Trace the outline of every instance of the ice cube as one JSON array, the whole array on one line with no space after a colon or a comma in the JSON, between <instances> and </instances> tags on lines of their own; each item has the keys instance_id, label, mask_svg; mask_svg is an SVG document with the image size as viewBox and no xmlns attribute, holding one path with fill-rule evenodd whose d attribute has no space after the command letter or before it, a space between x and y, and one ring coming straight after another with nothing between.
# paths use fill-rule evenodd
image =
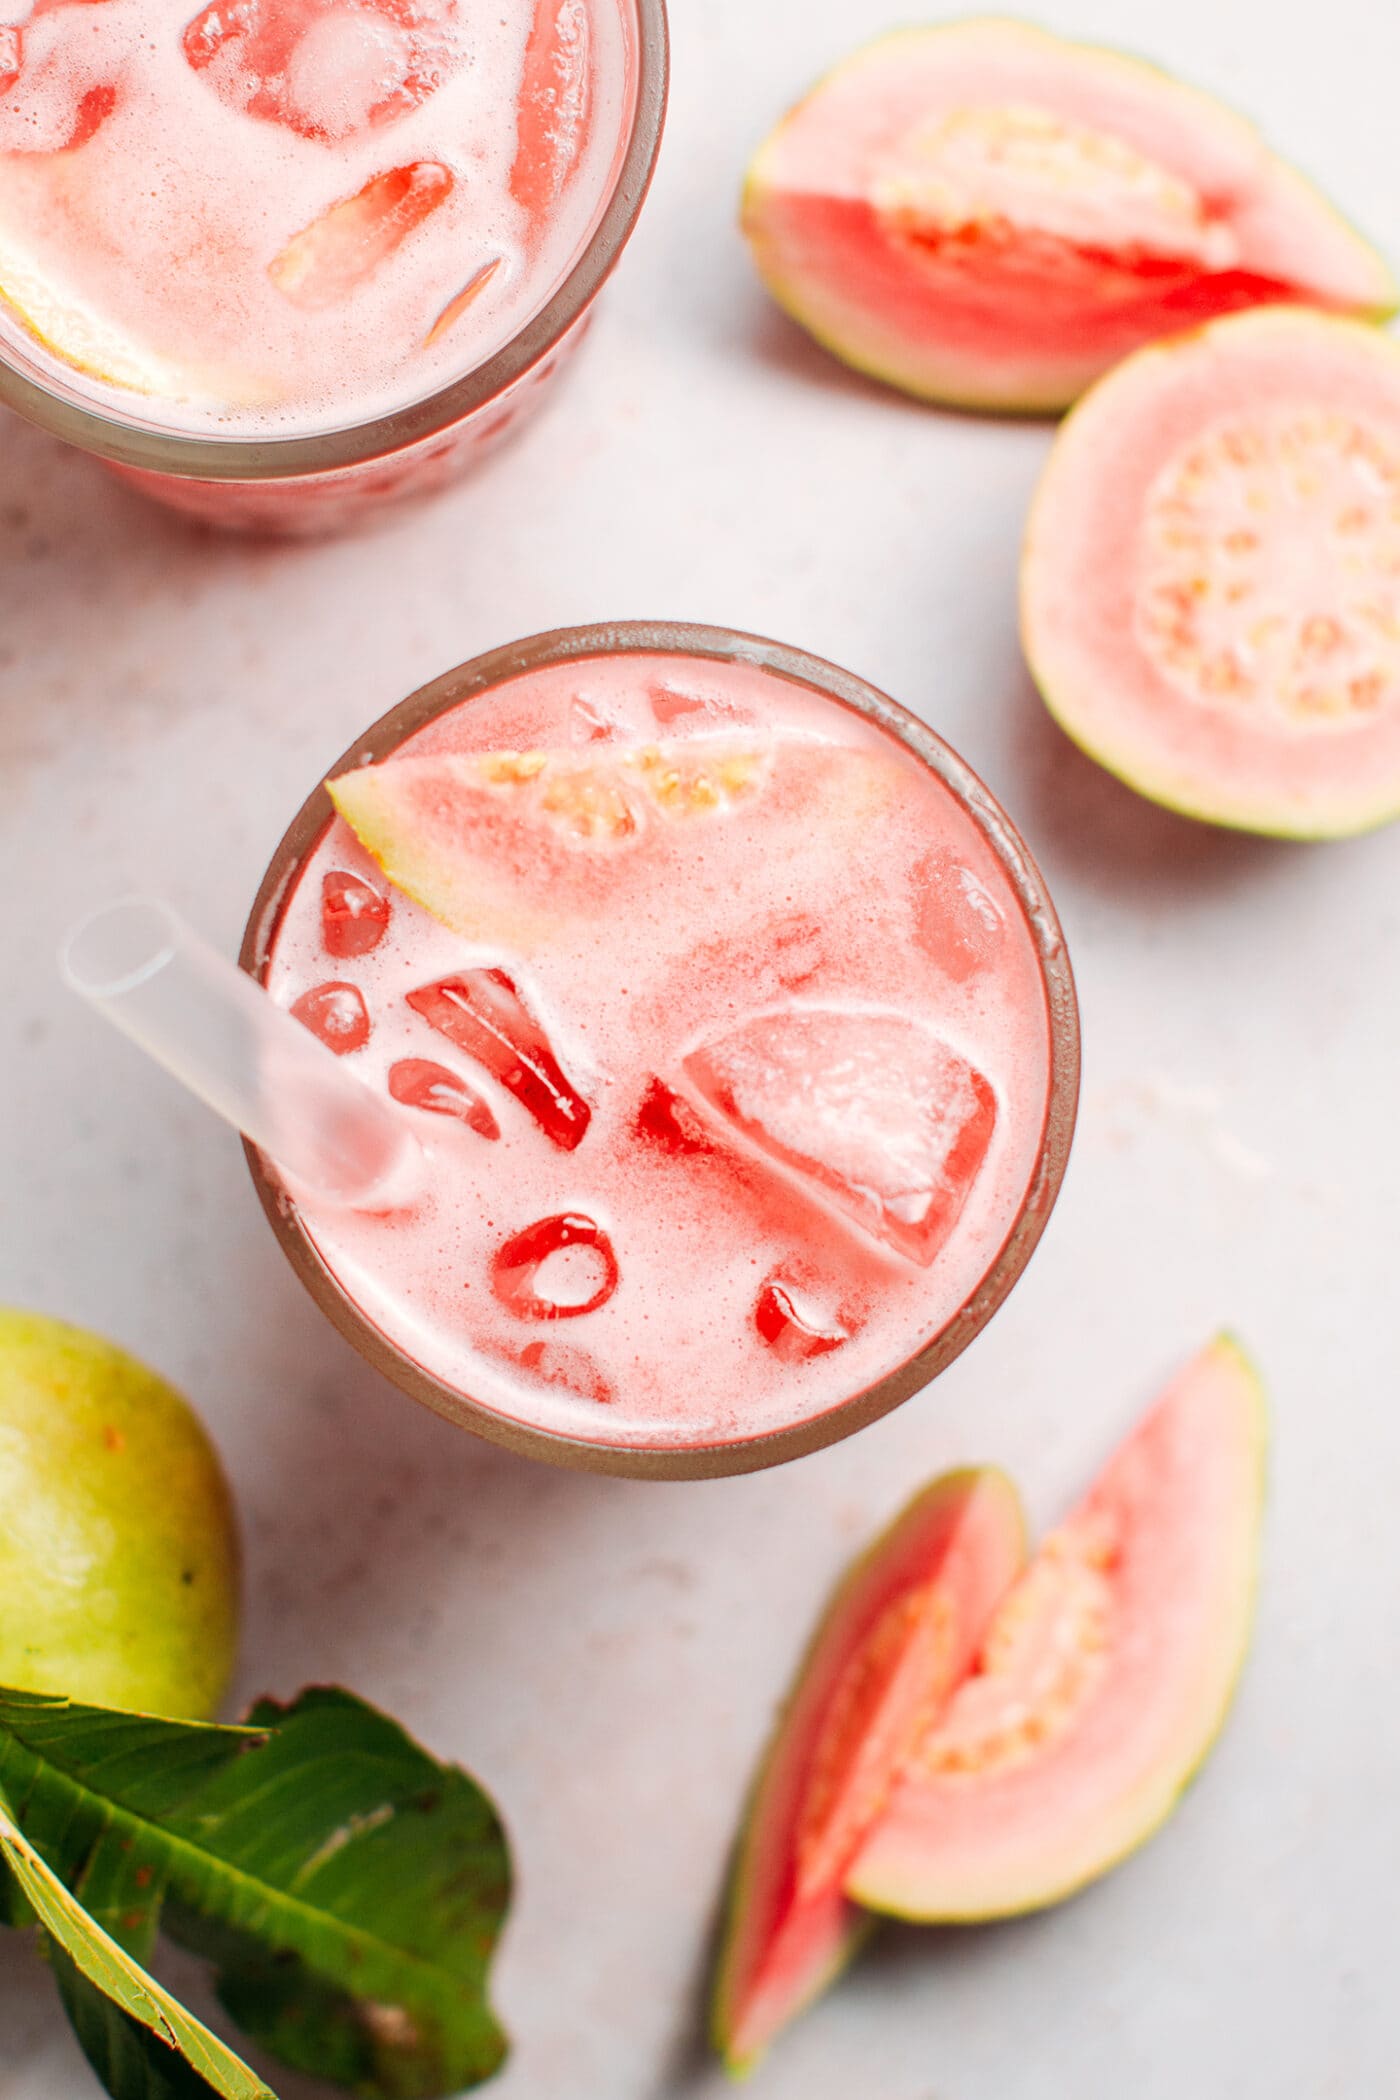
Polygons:
<instances>
[{"instance_id":1,"label":"ice cube","mask_svg":"<svg viewBox=\"0 0 1400 2100\"><path fill-rule=\"evenodd\" d=\"M486 1139L495 1140L500 1136L499 1125L487 1102L449 1069L431 1060L419 1058L397 1060L387 1076L391 1097L405 1106L460 1120Z\"/></svg>"},{"instance_id":2,"label":"ice cube","mask_svg":"<svg viewBox=\"0 0 1400 2100\"><path fill-rule=\"evenodd\" d=\"M697 693L669 683L652 687L648 695L654 719L664 729L685 731L727 727L752 723L755 718L752 712L717 696Z\"/></svg>"},{"instance_id":3,"label":"ice cube","mask_svg":"<svg viewBox=\"0 0 1400 2100\"><path fill-rule=\"evenodd\" d=\"M962 1055L920 1023L896 1012L795 1007L757 1016L706 1041L684 1060L687 1077L710 1106L771 1160L791 1171L807 1188L823 1192L849 1217L893 1250L925 1267L934 1260L955 1224L988 1152L996 1122L996 1097L990 1084Z\"/></svg>"},{"instance_id":4,"label":"ice cube","mask_svg":"<svg viewBox=\"0 0 1400 2100\"><path fill-rule=\"evenodd\" d=\"M327 953L338 959L362 956L378 946L388 928L390 917L390 901L369 883L344 870L332 870L323 876L321 915L323 944Z\"/></svg>"},{"instance_id":5,"label":"ice cube","mask_svg":"<svg viewBox=\"0 0 1400 2100\"><path fill-rule=\"evenodd\" d=\"M634 1126L639 1137L673 1155L714 1154L719 1148L704 1121L689 1101L659 1079L653 1078L638 1108Z\"/></svg>"},{"instance_id":6,"label":"ice cube","mask_svg":"<svg viewBox=\"0 0 1400 2100\"><path fill-rule=\"evenodd\" d=\"M267 268L274 285L294 304L311 311L342 303L395 253L404 240L451 195L455 181L449 169L439 162L419 161L376 175L354 195L335 204L289 242Z\"/></svg>"},{"instance_id":7,"label":"ice cube","mask_svg":"<svg viewBox=\"0 0 1400 2100\"><path fill-rule=\"evenodd\" d=\"M917 937L926 954L949 976L960 983L969 979L990 964L1005 930L1001 910L973 873L946 853L930 853L914 869L914 897Z\"/></svg>"},{"instance_id":8,"label":"ice cube","mask_svg":"<svg viewBox=\"0 0 1400 2100\"><path fill-rule=\"evenodd\" d=\"M592 101L591 31L588 0L538 0L528 41L517 107L517 145L509 185L515 201L536 219L543 219L557 202L576 165L586 141Z\"/></svg>"},{"instance_id":9,"label":"ice cube","mask_svg":"<svg viewBox=\"0 0 1400 2100\"><path fill-rule=\"evenodd\" d=\"M114 112L118 100L116 84L102 76L111 60L107 47L82 35L82 20L88 9L65 4L65 0L35 0L24 26L12 23L0 25L0 96L13 98L0 108L0 152L25 156L74 151L86 144ZM22 94L12 93L23 81Z\"/></svg>"},{"instance_id":10,"label":"ice cube","mask_svg":"<svg viewBox=\"0 0 1400 2100\"><path fill-rule=\"evenodd\" d=\"M805 1361L833 1351L850 1339L850 1330L835 1319L825 1320L814 1304L791 1284L774 1275L764 1283L755 1306L754 1321L760 1335L779 1358L791 1362Z\"/></svg>"},{"instance_id":11,"label":"ice cube","mask_svg":"<svg viewBox=\"0 0 1400 2100\"><path fill-rule=\"evenodd\" d=\"M579 1396L601 1404L610 1404L614 1398L613 1388L591 1356L573 1345L551 1339L533 1341L520 1351L519 1361L532 1375L545 1383L566 1388Z\"/></svg>"},{"instance_id":12,"label":"ice cube","mask_svg":"<svg viewBox=\"0 0 1400 2100\"><path fill-rule=\"evenodd\" d=\"M341 142L394 121L422 103L462 61L465 53L452 0L214 0L187 27L182 39L185 58L231 108L323 142Z\"/></svg>"},{"instance_id":13,"label":"ice cube","mask_svg":"<svg viewBox=\"0 0 1400 2100\"><path fill-rule=\"evenodd\" d=\"M370 1017L362 992L349 982L329 981L314 987L295 1001L290 1010L293 1016L316 1035L337 1055L345 1055L363 1048L371 1034Z\"/></svg>"},{"instance_id":14,"label":"ice cube","mask_svg":"<svg viewBox=\"0 0 1400 2100\"><path fill-rule=\"evenodd\" d=\"M543 1028L530 1011L511 977L499 968L475 968L407 994L408 1004L433 1027L486 1068L530 1113L553 1144L572 1152L582 1141L591 1120L591 1108L563 1070Z\"/></svg>"},{"instance_id":15,"label":"ice cube","mask_svg":"<svg viewBox=\"0 0 1400 2100\"><path fill-rule=\"evenodd\" d=\"M616 740L625 734L625 725L605 712L594 702L583 695L574 695L570 711L570 741L574 745Z\"/></svg>"},{"instance_id":16,"label":"ice cube","mask_svg":"<svg viewBox=\"0 0 1400 2100\"><path fill-rule=\"evenodd\" d=\"M582 1213L565 1213L544 1218L516 1233L497 1250L491 1268L492 1288L500 1301L522 1318L545 1320L580 1317L599 1309L613 1295L619 1280L619 1265L608 1234L593 1220Z\"/></svg>"},{"instance_id":17,"label":"ice cube","mask_svg":"<svg viewBox=\"0 0 1400 2100\"><path fill-rule=\"evenodd\" d=\"M60 150L72 151L86 144L114 112L117 102L117 90L113 84L104 83L89 88L79 99L74 115L72 127Z\"/></svg>"}]
</instances>

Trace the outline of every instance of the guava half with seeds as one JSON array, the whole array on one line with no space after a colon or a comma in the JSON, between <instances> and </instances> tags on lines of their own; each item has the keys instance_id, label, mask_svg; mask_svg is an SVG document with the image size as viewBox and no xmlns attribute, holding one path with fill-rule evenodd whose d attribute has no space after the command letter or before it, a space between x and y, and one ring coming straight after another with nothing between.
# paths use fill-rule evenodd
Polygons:
<instances>
[{"instance_id":1,"label":"guava half with seeds","mask_svg":"<svg viewBox=\"0 0 1400 2100\"><path fill-rule=\"evenodd\" d=\"M842 1879L914 1742L921 1738L971 1661L991 1615L1024 1563L1024 1527L1016 1491L1003 1475L986 1469L949 1474L921 1492L846 1576L826 1611L797 1677L755 1785L736 1859L713 2006L714 2043L732 2072L748 2072L787 2023L831 1982L854 1953L870 1922L842 1895Z\"/></svg>"},{"instance_id":2,"label":"guava half with seeds","mask_svg":"<svg viewBox=\"0 0 1400 2100\"><path fill-rule=\"evenodd\" d=\"M1052 714L1083 749L1139 792L1185 814L1241 829L1307 839L1361 832L1400 815L1400 344L1367 326L1286 307L1227 318L1141 352L1099 383L1068 420L1053 449L1029 517L1022 565L1021 628L1028 664Z\"/></svg>"},{"instance_id":3,"label":"guava half with seeds","mask_svg":"<svg viewBox=\"0 0 1400 2100\"><path fill-rule=\"evenodd\" d=\"M885 1811L873 1825L845 1875L845 1892L866 1907L919 1922L978 1921L1046 1907L1093 1881L1145 1842L1167 1818L1222 1727L1248 1646L1264 1494L1265 1412L1260 1378L1235 1342L1219 1336L1183 1370L1064 1526L1051 1536L997 1610L971 1672L908 1757Z\"/></svg>"},{"instance_id":4,"label":"guava half with seeds","mask_svg":"<svg viewBox=\"0 0 1400 2100\"><path fill-rule=\"evenodd\" d=\"M757 154L746 182L741 221L761 276L780 305L830 350L856 368L923 398L990 411L1058 412L1121 358L1152 339L1239 309L1288 299L1373 319L1393 311L1400 295L1385 262L1243 119L1217 100L1129 57L1001 18L977 18L885 36L844 61L789 113Z\"/></svg>"}]
</instances>

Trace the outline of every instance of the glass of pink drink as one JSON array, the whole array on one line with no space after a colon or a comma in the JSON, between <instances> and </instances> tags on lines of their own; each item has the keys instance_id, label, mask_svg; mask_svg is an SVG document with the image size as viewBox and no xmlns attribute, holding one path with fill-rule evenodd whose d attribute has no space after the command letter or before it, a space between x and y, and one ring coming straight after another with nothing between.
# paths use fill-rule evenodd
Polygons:
<instances>
[{"instance_id":1,"label":"glass of pink drink","mask_svg":"<svg viewBox=\"0 0 1400 2100\"><path fill-rule=\"evenodd\" d=\"M249 1155L266 1211L294 1267L340 1330L403 1390L493 1440L557 1463L662 1478L732 1473L778 1462L842 1437L900 1403L966 1347L1010 1290L1042 1232L1066 1166L1078 1087L1078 1020L1072 978L1054 911L1023 843L988 791L930 730L864 682L796 650L706 627L632 625L563 631L504 649L451 672L392 711L353 746L301 810L270 865L245 934L242 964L410 1117L426 1149L422 1187L398 1208L372 1214L298 1201L259 1153Z\"/></svg>"},{"instance_id":2,"label":"glass of pink drink","mask_svg":"<svg viewBox=\"0 0 1400 2100\"><path fill-rule=\"evenodd\" d=\"M659 143L668 63L664 0L209 0L34 0L27 21L0 31L0 399L165 502L222 527L295 533L331 530L456 477L522 417L571 346L640 209Z\"/></svg>"}]
</instances>

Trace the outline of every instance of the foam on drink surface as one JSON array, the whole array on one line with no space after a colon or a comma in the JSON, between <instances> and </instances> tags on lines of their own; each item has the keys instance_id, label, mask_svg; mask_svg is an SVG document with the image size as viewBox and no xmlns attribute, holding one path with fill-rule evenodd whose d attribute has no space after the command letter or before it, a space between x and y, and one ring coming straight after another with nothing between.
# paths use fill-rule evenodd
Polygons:
<instances>
[{"instance_id":1,"label":"foam on drink surface","mask_svg":"<svg viewBox=\"0 0 1400 2100\"><path fill-rule=\"evenodd\" d=\"M1036 947L1000 861L959 802L895 738L807 688L742 665L631 653L533 672L448 712L402 746L397 759L572 750L559 766L613 758L654 789L658 744L670 779L704 778L706 752L758 754L753 790L698 814L660 814L634 838L615 816L601 833L590 801L571 849L581 877L551 876L548 939L455 933L394 886L337 817L302 867L276 930L269 984L291 1006L326 981L360 989L371 1028L350 1063L369 1082L412 1104L433 1161L429 1195L389 1217L302 1209L307 1230L353 1300L401 1350L450 1385L521 1421L615 1445L681 1446L751 1437L824 1413L894 1369L940 1332L996 1259L1036 1170L1049 1086L1049 1022ZM389 900L388 927L349 953L341 904L352 878ZM585 871L608 856L616 891L590 888ZM821 822L795 820L789 793L824 811ZM454 1081L488 1114L465 1114Z\"/></svg>"},{"instance_id":2,"label":"foam on drink surface","mask_svg":"<svg viewBox=\"0 0 1400 2100\"><path fill-rule=\"evenodd\" d=\"M48 347L84 392L165 426L233 435L302 434L370 419L421 398L488 359L544 306L587 242L608 199L630 120L631 58L627 0L213 0L201 10L188 0L34 0L28 18L0 31L0 330L31 358Z\"/></svg>"}]
</instances>

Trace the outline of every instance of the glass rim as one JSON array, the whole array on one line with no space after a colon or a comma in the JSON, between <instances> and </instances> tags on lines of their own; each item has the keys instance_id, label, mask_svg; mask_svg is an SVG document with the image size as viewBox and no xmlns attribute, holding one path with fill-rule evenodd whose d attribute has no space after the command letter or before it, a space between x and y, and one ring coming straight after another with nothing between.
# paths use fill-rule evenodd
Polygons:
<instances>
[{"instance_id":1,"label":"glass rim","mask_svg":"<svg viewBox=\"0 0 1400 2100\"><path fill-rule=\"evenodd\" d=\"M665 0L630 0L637 26L636 96L630 132L611 193L585 248L547 302L490 359L401 409L332 430L300 435L245 438L150 428L116 410L71 400L11 363L8 347L0 341L0 402L48 433L92 455L121 466L192 480L256 483L337 471L391 455L443 431L499 398L546 358L584 316L620 257L644 203L657 163L669 89L669 33Z\"/></svg>"},{"instance_id":2,"label":"glass rim","mask_svg":"<svg viewBox=\"0 0 1400 2100\"><path fill-rule=\"evenodd\" d=\"M926 724L869 682L803 650L736 630L686 623L629 621L552 630L485 653L439 676L380 717L330 766L292 821L272 856L248 917L239 966L264 982L284 904L305 861L335 814L325 783L343 771L385 757L440 714L517 676L558 664L623 654L669 654L739 662L806 686L873 721L915 754L946 786L989 843L1015 895L1036 952L1047 1012L1048 1084L1036 1166L1009 1229L972 1291L939 1332L889 1373L818 1415L749 1437L687 1446L610 1444L520 1421L440 1379L400 1348L364 1314L322 1257L269 1161L246 1140L244 1150L260 1200L284 1253L312 1298L359 1354L410 1397L497 1445L574 1470L656 1479L713 1478L760 1470L833 1444L892 1411L944 1370L980 1333L1024 1271L1053 1210L1067 1167L1077 1114L1080 1078L1080 1022L1073 974L1059 921L1042 876L1017 828L977 774Z\"/></svg>"}]
</instances>

